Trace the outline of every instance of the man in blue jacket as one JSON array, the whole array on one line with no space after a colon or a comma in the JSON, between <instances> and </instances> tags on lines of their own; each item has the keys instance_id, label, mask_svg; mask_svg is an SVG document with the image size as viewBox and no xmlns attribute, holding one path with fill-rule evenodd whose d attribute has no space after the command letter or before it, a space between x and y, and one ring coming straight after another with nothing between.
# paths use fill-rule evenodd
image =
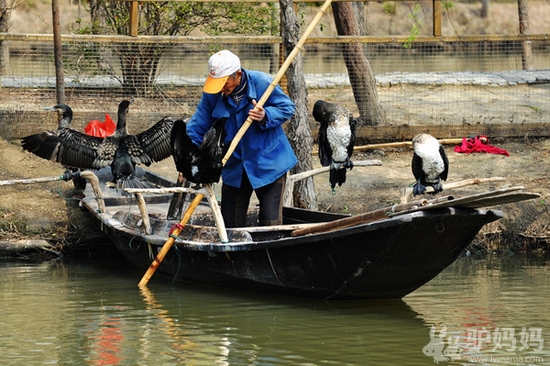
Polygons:
<instances>
[{"instance_id":1,"label":"man in blue jacket","mask_svg":"<svg viewBox=\"0 0 550 366\"><path fill-rule=\"evenodd\" d=\"M200 144L205 134L217 119L226 119L225 128L227 134L225 142L228 146L249 115L253 121L222 170L222 195L221 210L227 227L245 227L246 215L252 193L255 192L260 204L259 225L276 225L282 223L282 212L283 196L287 172L298 162L281 125L294 115L295 105L278 85L262 107L256 106L256 102L270 85L272 78L263 72L242 69L239 57L226 49L211 56L209 60L209 74L203 88L203 93L195 113L187 124L187 133L195 144Z\"/></svg>"}]
</instances>

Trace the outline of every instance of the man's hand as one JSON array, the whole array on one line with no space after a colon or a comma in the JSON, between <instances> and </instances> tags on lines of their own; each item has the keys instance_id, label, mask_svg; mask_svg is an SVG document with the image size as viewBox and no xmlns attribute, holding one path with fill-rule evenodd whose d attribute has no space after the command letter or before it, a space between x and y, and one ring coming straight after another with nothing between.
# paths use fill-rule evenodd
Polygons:
<instances>
[{"instance_id":1,"label":"man's hand","mask_svg":"<svg viewBox=\"0 0 550 366\"><path fill-rule=\"evenodd\" d=\"M265 111L263 107L259 106L257 106L257 104L256 100L252 100L252 102L255 108L250 110L249 113L249 117L250 115L251 119L261 124L265 124Z\"/></svg>"}]
</instances>

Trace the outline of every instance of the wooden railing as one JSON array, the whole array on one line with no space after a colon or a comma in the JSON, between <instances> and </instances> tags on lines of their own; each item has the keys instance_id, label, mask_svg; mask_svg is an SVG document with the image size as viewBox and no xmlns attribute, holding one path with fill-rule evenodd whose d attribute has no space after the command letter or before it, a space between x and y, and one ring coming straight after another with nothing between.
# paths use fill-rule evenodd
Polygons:
<instances>
[{"instance_id":1,"label":"wooden railing","mask_svg":"<svg viewBox=\"0 0 550 366\"><path fill-rule=\"evenodd\" d=\"M135 37L122 35L96 35L66 34L61 36L62 42L84 42L107 43L147 43L184 44L281 44L282 38L278 36L151 36L143 35ZM498 35L479 34L479 35L433 36L418 36L411 42L418 43L461 42L491 42L514 41L550 41L550 34ZM402 44L408 41L409 36L311 36L306 40L307 44L365 43L373 44L380 43L389 43ZM0 33L0 40L20 41L27 42L33 41L48 42L53 41L53 34L32 34Z\"/></svg>"}]
</instances>

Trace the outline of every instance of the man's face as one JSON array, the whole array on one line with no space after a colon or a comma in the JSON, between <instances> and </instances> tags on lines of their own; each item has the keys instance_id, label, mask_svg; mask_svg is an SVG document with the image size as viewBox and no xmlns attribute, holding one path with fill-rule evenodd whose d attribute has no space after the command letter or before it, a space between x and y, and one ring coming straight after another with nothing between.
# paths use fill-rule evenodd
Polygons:
<instances>
[{"instance_id":1,"label":"man's face","mask_svg":"<svg viewBox=\"0 0 550 366\"><path fill-rule=\"evenodd\" d=\"M230 95L239 84L241 80L242 75L242 71L237 71L235 74L230 76L227 80L224 86L221 91L222 91L223 95L226 96Z\"/></svg>"}]
</instances>

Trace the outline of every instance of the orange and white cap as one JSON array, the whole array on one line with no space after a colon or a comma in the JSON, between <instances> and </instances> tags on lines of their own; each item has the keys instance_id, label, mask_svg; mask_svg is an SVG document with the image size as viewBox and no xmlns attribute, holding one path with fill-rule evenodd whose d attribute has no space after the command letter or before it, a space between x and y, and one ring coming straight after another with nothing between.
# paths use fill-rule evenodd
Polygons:
<instances>
[{"instance_id":1,"label":"orange and white cap","mask_svg":"<svg viewBox=\"0 0 550 366\"><path fill-rule=\"evenodd\" d=\"M228 50L223 50L214 54L210 57L208 62L209 70L209 74L203 88L203 92L210 94L217 94L222 90L229 76L241 69L240 58Z\"/></svg>"}]
</instances>

